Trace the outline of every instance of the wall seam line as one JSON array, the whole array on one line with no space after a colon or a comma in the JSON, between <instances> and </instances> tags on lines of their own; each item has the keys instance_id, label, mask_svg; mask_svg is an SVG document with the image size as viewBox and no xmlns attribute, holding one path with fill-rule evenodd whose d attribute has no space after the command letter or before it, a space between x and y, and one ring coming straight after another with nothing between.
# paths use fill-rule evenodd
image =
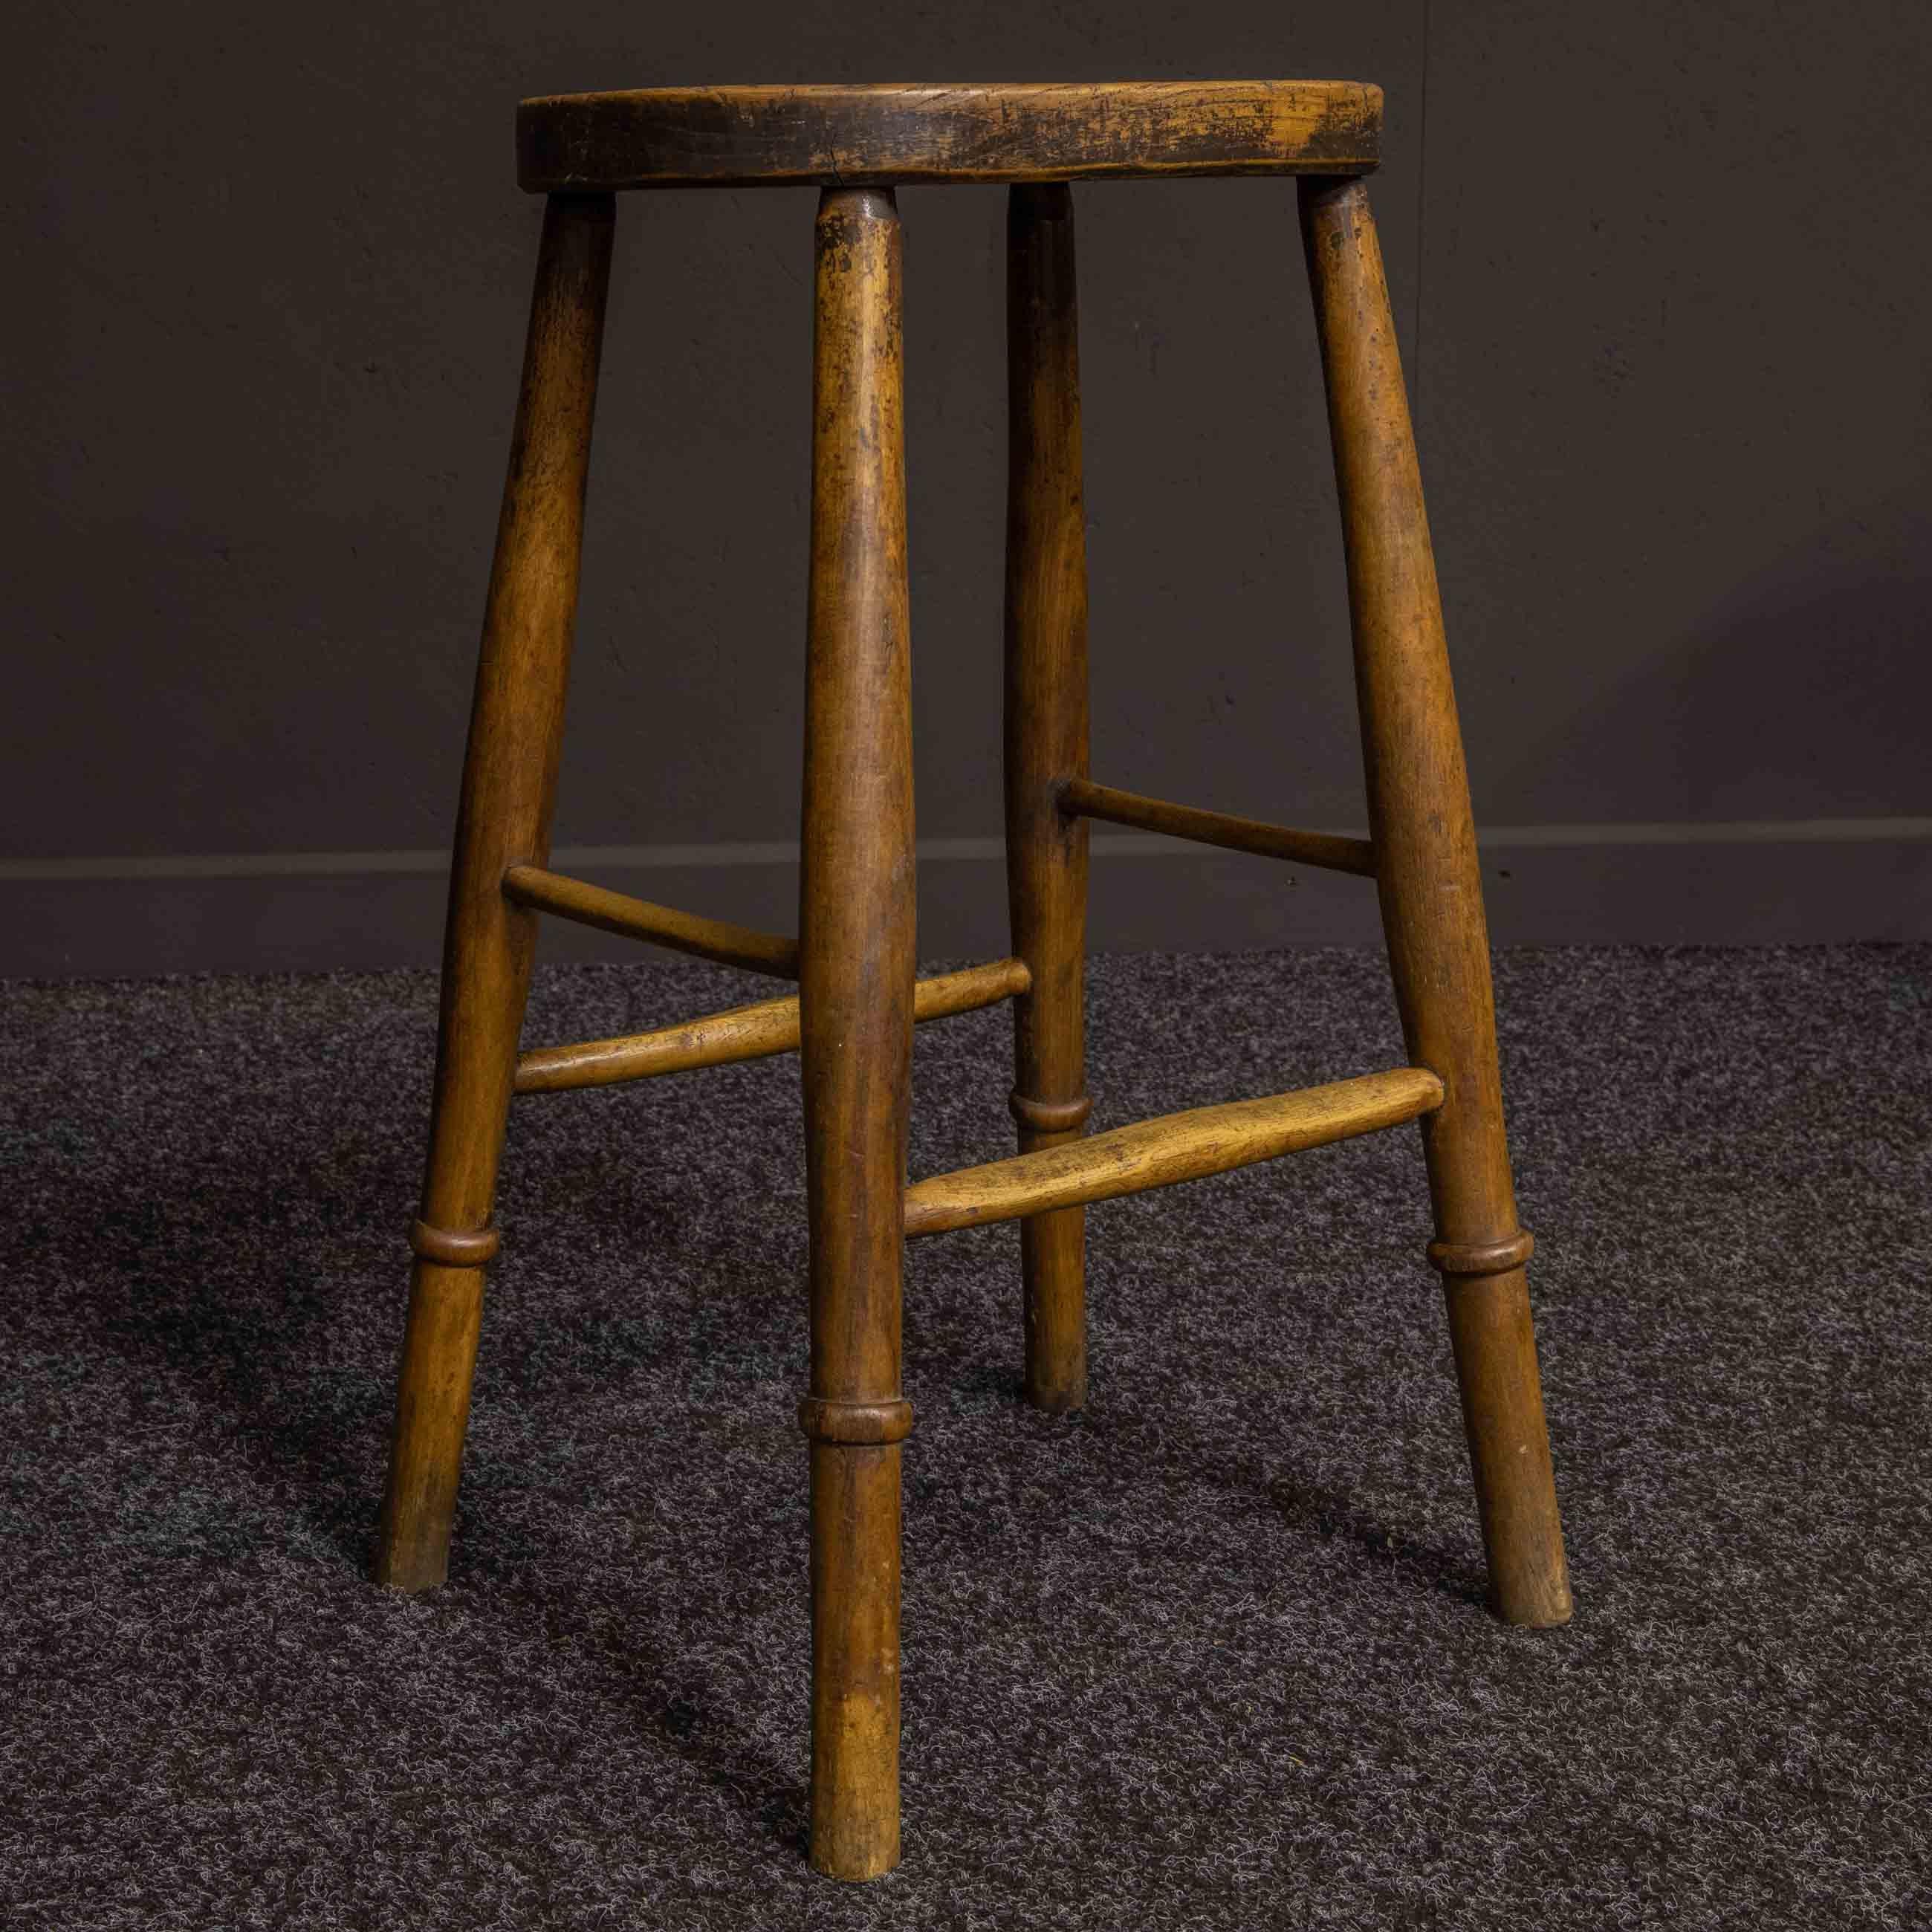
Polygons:
<instances>
[{"instance_id":1,"label":"wall seam line","mask_svg":"<svg viewBox=\"0 0 1932 1932\"><path fill-rule=\"evenodd\" d=\"M1478 844L1485 853L1532 850L1932 842L1932 818L1877 817L1806 820L1499 825L1478 831ZM432 876L448 873L448 853L440 849L105 856L0 860L0 885L45 882L177 880L393 874ZM709 869L762 865L796 866L796 843L782 841L682 844L562 847L552 854L553 868L582 867L635 870ZM1097 835L1090 843L1095 859L1170 856L1216 850L1160 834ZM916 853L923 862L1003 860L1005 844L998 835L921 840ZM1345 836L1364 836L1358 827L1313 828Z\"/></svg>"}]
</instances>

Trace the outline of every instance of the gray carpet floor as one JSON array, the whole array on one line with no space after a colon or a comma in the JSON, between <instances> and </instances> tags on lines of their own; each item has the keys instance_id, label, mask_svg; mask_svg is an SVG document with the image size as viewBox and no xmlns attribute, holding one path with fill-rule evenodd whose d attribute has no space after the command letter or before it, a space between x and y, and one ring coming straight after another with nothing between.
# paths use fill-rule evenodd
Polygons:
<instances>
[{"instance_id":1,"label":"gray carpet floor","mask_svg":"<svg viewBox=\"0 0 1932 1932\"><path fill-rule=\"evenodd\" d=\"M865 1888L818 1880L802 1862L807 1714L802 1189L796 1063L782 1060L517 1106L451 1583L413 1600L368 1585L430 1059L434 986L417 975L0 988L0 1923L16 1928L496 1927L1925 1927L1932 1909L1932 947L1768 951L1520 952L1498 961L1505 1074L1579 1613L1566 1630L1526 1634L1490 1620L1436 1282L1417 1136L1408 1129L1093 1211L1090 1407L1057 1420L1018 1405L1017 1235L1007 1226L915 1244L908 1257L904 1640L904 1864ZM1399 1064L1400 1044L1378 959L1357 953L1102 958L1091 994L1096 1125ZM922 1174L1006 1150L1008 1020L994 1011L921 1030L913 1168ZM543 973L527 1037L588 1037L770 993L711 968L650 964Z\"/></svg>"}]
</instances>

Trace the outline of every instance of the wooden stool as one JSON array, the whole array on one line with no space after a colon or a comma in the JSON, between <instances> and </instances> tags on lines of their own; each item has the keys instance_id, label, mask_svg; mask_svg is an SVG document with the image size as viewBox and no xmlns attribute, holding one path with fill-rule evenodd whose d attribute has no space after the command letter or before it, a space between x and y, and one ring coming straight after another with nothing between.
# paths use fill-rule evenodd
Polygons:
<instances>
[{"instance_id":1,"label":"wooden stool","mask_svg":"<svg viewBox=\"0 0 1932 1932\"><path fill-rule=\"evenodd\" d=\"M1355 82L674 88L538 98L519 110L520 184L548 196L522 384L485 621L454 856L432 1128L376 1576L411 1590L445 1578L506 1116L512 1094L584 1087L802 1049L810 1222L811 1375L799 1419L810 1444L813 1656L811 1858L825 1873L863 1879L897 1862L901 1446L913 1422L901 1382L901 1242L908 1237L1017 1217L1023 1221L1025 1394L1036 1406L1064 1412L1085 1399L1083 1204L1225 1170L1404 1121L1421 1124L1449 1322L1496 1613L1515 1624L1559 1624L1571 1609L1541 1400L1501 1100L1477 848L1396 335L1364 180L1378 160L1381 93ZM801 914L796 944L581 884L547 870L616 190L703 184L818 185L813 461ZM1367 842L1310 833L1162 802L1091 782L1088 772L1086 619L1072 180L1240 173L1297 175L1342 508L1371 836ZM1014 956L928 980L916 980L900 326L899 183L1008 182L1010 482L1006 594L1006 816ZM1305 1090L1214 1106L1085 1137L1082 990L1088 820L1094 818L1376 879L1410 1065ZM798 982L798 994L643 1035L521 1054L518 1042L539 910ZM915 1022L1014 1000L1019 1155L907 1186L908 1088Z\"/></svg>"}]
</instances>

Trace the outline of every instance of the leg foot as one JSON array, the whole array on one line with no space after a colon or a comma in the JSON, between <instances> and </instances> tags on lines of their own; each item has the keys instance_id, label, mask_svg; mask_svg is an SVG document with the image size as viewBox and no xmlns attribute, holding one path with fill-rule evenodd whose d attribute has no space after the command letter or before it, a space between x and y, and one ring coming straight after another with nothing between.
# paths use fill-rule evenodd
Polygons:
<instances>
[{"instance_id":1,"label":"leg foot","mask_svg":"<svg viewBox=\"0 0 1932 1932\"><path fill-rule=\"evenodd\" d=\"M481 1318L483 1271L479 1268L450 1268L418 1260L412 1281L394 1444L374 1576L376 1582L411 1592L434 1587L445 1582Z\"/></svg>"},{"instance_id":2,"label":"leg foot","mask_svg":"<svg viewBox=\"0 0 1932 1932\"><path fill-rule=\"evenodd\" d=\"M811 1448L813 1664L811 1864L824 1874L850 1881L868 1880L895 1868L901 1857L898 1774L901 1450L897 1444L872 1446L814 1442Z\"/></svg>"},{"instance_id":3,"label":"leg foot","mask_svg":"<svg viewBox=\"0 0 1932 1932\"><path fill-rule=\"evenodd\" d=\"M1504 1622L1534 1627L1558 1626L1570 1619L1572 1606L1536 1359L1534 1336L1525 1275L1520 1267L1505 1274L1478 1277L1444 1276L1447 1310L1479 1512L1489 1562L1490 1608Z\"/></svg>"}]
</instances>

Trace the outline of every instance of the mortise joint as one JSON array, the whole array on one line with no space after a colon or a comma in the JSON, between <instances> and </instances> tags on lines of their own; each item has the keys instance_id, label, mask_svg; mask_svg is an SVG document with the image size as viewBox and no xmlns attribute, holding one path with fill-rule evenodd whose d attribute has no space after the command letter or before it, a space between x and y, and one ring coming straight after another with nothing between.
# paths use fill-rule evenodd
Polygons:
<instances>
[{"instance_id":1,"label":"mortise joint","mask_svg":"<svg viewBox=\"0 0 1932 1932\"><path fill-rule=\"evenodd\" d=\"M412 1223L409 1239L412 1250L418 1258L440 1266L470 1268L482 1268L496 1256L501 1245L500 1232L493 1225L474 1231L452 1231L432 1227L419 1219Z\"/></svg>"},{"instance_id":2,"label":"mortise joint","mask_svg":"<svg viewBox=\"0 0 1932 1932\"><path fill-rule=\"evenodd\" d=\"M1076 1131L1084 1124L1091 1113L1093 1103L1090 1096L1083 1094L1070 1100L1057 1102L1039 1100L1024 1095L1016 1089L1009 1096L1009 1108L1018 1124L1026 1130L1038 1133L1054 1133Z\"/></svg>"},{"instance_id":3,"label":"mortise joint","mask_svg":"<svg viewBox=\"0 0 1932 1932\"><path fill-rule=\"evenodd\" d=\"M1427 1252L1430 1264L1448 1276L1480 1277L1504 1274L1524 1266L1534 1252L1534 1238L1527 1230L1520 1230L1511 1236L1487 1243L1467 1244L1449 1242L1438 1238L1430 1243Z\"/></svg>"},{"instance_id":4,"label":"mortise joint","mask_svg":"<svg viewBox=\"0 0 1932 1932\"><path fill-rule=\"evenodd\" d=\"M797 1422L802 1432L814 1442L844 1446L886 1446L902 1442L910 1432L914 1417L911 1403L902 1396L872 1401L838 1400L808 1396L800 1405Z\"/></svg>"}]
</instances>

